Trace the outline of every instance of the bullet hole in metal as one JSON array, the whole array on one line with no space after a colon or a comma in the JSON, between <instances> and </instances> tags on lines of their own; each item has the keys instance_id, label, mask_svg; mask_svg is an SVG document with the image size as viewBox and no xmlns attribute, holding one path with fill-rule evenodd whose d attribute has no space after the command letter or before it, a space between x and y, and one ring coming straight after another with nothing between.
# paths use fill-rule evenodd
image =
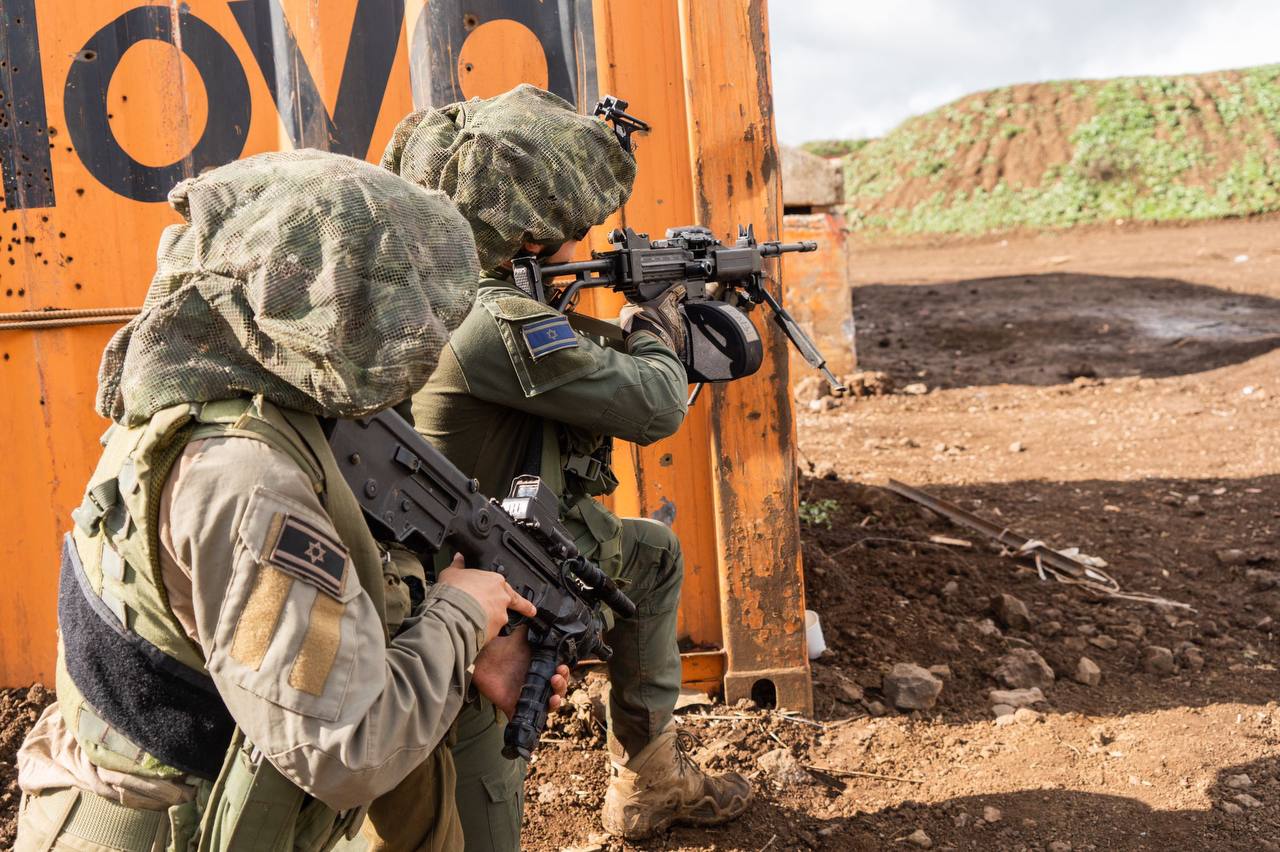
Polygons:
<instances>
[{"instance_id":1,"label":"bullet hole in metal","mask_svg":"<svg viewBox=\"0 0 1280 852\"><path fill-rule=\"evenodd\" d=\"M69 256L64 257L65 263L69 264L73 261L73 257Z\"/></svg>"},{"instance_id":2,"label":"bullet hole in metal","mask_svg":"<svg viewBox=\"0 0 1280 852\"><path fill-rule=\"evenodd\" d=\"M53 126L48 127L48 131L50 138L56 137L58 132L57 128Z\"/></svg>"},{"instance_id":3,"label":"bullet hole in metal","mask_svg":"<svg viewBox=\"0 0 1280 852\"><path fill-rule=\"evenodd\" d=\"M479 24L479 20L475 14L468 13L463 16L463 24L465 29L470 30L474 29Z\"/></svg>"},{"instance_id":4,"label":"bullet hole in metal","mask_svg":"<svg viewBox=\"0 0 1280 852\"><path fill-rule=\"evenodd\" d=\"M64 238L66 237L66 233L61 231L57 234L59 238Z\"/></svg>"},{"instance_id":5,"label":"bullet hole in metal","mask_svg":"<svg viewBox=\"0 0 1280 852\"><path fill-rule=\"evenodd\" d=\"M82 284L78 282L74 284L74 288L77 290L81 290L82 288Z\"/></svg>"},{"instance_id":6,"label":"bullet hole in metal","mask_svg":"<svg viewBox=\"0 0 1280 852\"><path fill-rule=\"evenodd\" d=\"M33 236L27 235L23 238L26 243L31 244L35 243L35 237Z\"/></svg>"},{"instance_id":7,"label":"bullet hole in metal","mask_svg":"<svg viewBox=\"0 0 1280 852\"><path fill-rule=\"evenodd\" d=\"M4 353L3 354L3 360L6 361L10 360L10 354L6 352Z\"/></svg>"},{"instance_id":8,"label":"bullet hole in metal","mask_svg":"<svg viewBox=\"0 0 1280 852\"><path fill-rule=\"evenodd\" d=\"M466 72L472 72L474 67L472 63L466 63L464 67Z\"/></svg>"},{"instance_id":9,"label":"bullet hole in metal","mask_svg":"<svg viewBox=\"0 0 1280 852\"><path fill-rule=\"evenodd\" d=\"M50 220L48 216L41 216L41 221L46 223Z\"/></svg>"},{"instance_id":10,"label":"bullet hole in metal","mask_svg":"<svg viewBox=\"0 0 1280 852\"><path fill-rule=\"evenodd\" d=\"M21 297L25 296L25 290L24 288L20 288L17 292L17 296Z\"/></svg>"},{"instance_id":11,"label":"bullet hole in metal","mask_svg":"<svg viewBox=\"0 0 1280 852\"><path fill-rule=\"evenodd\" d=\"M112 120L115 116L111 113L107 113L107 118L108 120Z\"/></svg>"},{"instance_id":12,"label":"bullet hole in metal","mask_svg":"<svg viewBox=\"0 0 1280 852\"><path fill-rule=\"evenodd\" d=\"M98 54L94 51L85 49L78 52L75 57L77 61L83 61L90 62L96 60Z\"/></svg>"},{"instance_id":13,"label":"bullet hole in metal","mask_svg":"<svg viewBox=\"0 0 1280 852\"><path fill-rule=\"evenodd\" d=\"M14 265L17 263L16 262L14 258L10 257L8 261L10 265Z\"/></svg>"},{"instance_id":14,"label":"bullet hole in metal","mask_svg":"<svg viewBox=\"0 0 1280 852\"><path fill-rule=\"evenodd\" d=\"M82 196L85 194L85 190L82 188L76 188L74 193L78 196Z\"/></svg>"},{"instance_id":15,"label":"bullet hole in metal","mask_svg":"<svg viewBox=\"0 0 1280 852\"><path fill-rule=\"evenodd\" d=\"M673 465L673 456L669 453L664 453L659 459L659 465L665 467Z\"/></svg>"},{"instance_id":16,"label":"bullet hole in metal","mask_svg":"<svg viewBox=\"0 0 1280 852\"><path fill-rule=\"evenodd\" d=\"M13 289L11 288L7 288L6 291L6 296L8 297L12 297L13 295Z\"/></svg>"},{"instance_id":17,"label":"bullet hole in metal","mask_svg":"<svg viewBox=\"0 0 1280 852\"><path fill-rule=\"evenodd\" d=\"M121 101L123 102L127 102L128 100L128 96L126 95L122 95L121 97Z\"/></svg>"},{"instance_id":18,"label":"bullet hole in metal","mask_svg":"<svg viewBox=\"0 0 1280 852\"><path fill-rule=\"evenodd\" d=\"M16 231L18 230L18 224L19 223L16 222L12 223L11 230Z\"/></svg>"}]
</instances>

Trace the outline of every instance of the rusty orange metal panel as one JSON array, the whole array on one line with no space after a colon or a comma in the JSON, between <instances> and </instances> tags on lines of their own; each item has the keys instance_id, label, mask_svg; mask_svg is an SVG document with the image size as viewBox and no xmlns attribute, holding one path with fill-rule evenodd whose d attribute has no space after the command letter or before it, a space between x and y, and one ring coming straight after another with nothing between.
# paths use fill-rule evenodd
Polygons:
<instances>
[{"instance_id":1,"label":"rusty orange metal panel","mask_svg":"<svg viewBox=\"0 0 1280 852\"><path fill-rule=\"evenodd\" d=\"M846 241L843 217L836 213L785 214L782 240L789 242L812 240L819 243L819 252L788 254L781 259L783 279L787 288L787 307L796 320L811 336L825 357L832 372L841 377L855 369L854 331L852 307L852 295L847 266ZM792 381L807 375L817 375L799 353L791 348L789 362Z\"/></svg>"},{"instance_id":2,"label":"rusty orange metal panel","mask_svg":"<svg viewBox=\"0 0 1280 852\"><path fill-rule=\"evenodd\" d=\"M630 102L630 110L650 123L654 131L637 139L638 176L632 196L624 210L622 223L660 237L668 227L696 223L684 98L679 11L675 0L650 3L597 2L595 19L601 91L617 94ZM719 603L718 554L711 494L709 407L704 402L694 407L677 434L646 448L628 446L629 452L618 452L619 466L627 477L612 504L620 514L674 518L673 528L679 536L686 561L679 630L682 641L696 647L719 647L721 640ZM622 297L601 293L591 308L600 317L616 316ZM607 226L592 233L597 248L603 248Z\"/></svg>"},{"instance_id":3,"label":"rusty orange metal panel","mask_svg":"<svg viewBox=\"0 0 1280 852\"><path fill-rule=\"evenodd\" d=\"M5 0L0 6L0 106L0 168L3 172L4 208L0 215L0 312L139 306L154 268L154 251L162 228L178 219L163 200L172 183L219 163L262 151L309 145L377 159L397 120L411 109L406 37L395 3L317 0L193 0L141 5L123 0ZM10 448L10 486L0 504L0 561L10 567L0 588L0 685L53 681L58 543L98 454L97 439L107 424L93 412L97 365L114 324L18 332L0 328L0 443Z\"/></svg>"},{"instance_id":4,"label":"rusty orange metal panel","mask_svg":"<svg viewBox=\"0 0 1280 852\"><path fill-rule=\"evenodd\" d=\"M813 704L803 627L804 594L800 564L794 431L787 384L787 342L756 314L755 321L767 340L765 363L756 376L712 389L710 404L716 530L720 547L721 611L727 667L724 682L726 700L775 698L779 705L808 712ZM777 238L782 211L777 148L772 114L766 7L762 0L680 0L686 102L689 118L691 154L699 219L716 233L729 238L738 223L753 223L761 240Z\"/></svg>"}]
</instances>

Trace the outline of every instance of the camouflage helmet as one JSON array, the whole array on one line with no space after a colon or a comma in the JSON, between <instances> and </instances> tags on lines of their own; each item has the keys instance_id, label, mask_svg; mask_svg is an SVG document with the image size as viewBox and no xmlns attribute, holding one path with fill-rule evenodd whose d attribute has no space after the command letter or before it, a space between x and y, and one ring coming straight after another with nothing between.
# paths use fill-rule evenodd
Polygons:
<instances>
[{"instance_id":1,"label":"camouflage helmet","mask_svg":"<svg viewBox=\"0 0 1280 852\"><path fill-rule=\"evenodd\" d=\"M525 241L552 246L580 236L587 228L601 223L629 198L636 171L636 161L602 120L578 114L566 100L526 83L496 97L459 102L440 108L414 112L399 123L381 161L384 167L421 186L446 192L471 224L482 270L491 273L519 252Z\"/></svg>"},{"instance_id":2,"label":"camouflage helmet","mask_svg":"<svg viewBox=\"0 0 1280 852\"><path fill-rule=\"evenodd\" d=\"M259 155L224 165L176 185L168 199L184 221L166 228L160 240L156 270L139 315L112 336L99 369L98 412L131 426L172 405L259 394L284 407L330 417L361 416L402 402L425 383L448 336L472 306L479 274L469 226L444 194L425 190L368 163L332 153L307 150Z\"/></svg>"}]
</instances>

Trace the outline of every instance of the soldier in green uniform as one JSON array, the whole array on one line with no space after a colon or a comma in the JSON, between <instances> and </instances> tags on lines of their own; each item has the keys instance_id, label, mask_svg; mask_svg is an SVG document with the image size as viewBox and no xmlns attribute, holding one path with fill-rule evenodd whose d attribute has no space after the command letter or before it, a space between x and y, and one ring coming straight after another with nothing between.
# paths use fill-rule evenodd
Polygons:
<instances>
[{"instance_id":1,"label":"soldier in green uniform","mask_svg":"<svg viewBox=\"0 0 1280 852\"><path fill-rule=\"evenodd\" d=\"M375 542L327 444L320 418L361 416L406 401L433 369L446 337L471 307L478 273L469 227L448 200L350 157L306 151L249 158L179 184L169 198L186 222L167 228L142 313L112 338L101 363L98 411L114 421L63 548L57 700L40 719L18 753L22 798L16 849L145 852L200 850L457 849L463 842L453 799L452 759L443 741L468 689L505 654L496 636L511 610L533 612L498 574L465 569L457 558L411 611L399 577L422 572L404 552L388 553ZM487 692L499 704L513 705L517 685ZM566 670L552 684L562 696Z\"/></svg>"},{"instance_id":2,"label":"soldier in green uniform","mask_svg":"<svg viewBox=\"0 0 1280 852\"><path fill-rule=\"evenodd\" d=\"M612 649L608 710L611 777L602 817L607 831L629 839L644 838L676 822L715 824L744 812L752 790L739 774L707 775L692 760L672 716L682 677L675 629L683 565L678 539L667 526L650 519L618 519L596 499L616 488L610 455L613 438L646 445L673 434L686 414L687 378L679 356L685 336L675 305L681 294L670 290L659 304L629 305L621 318L626 344L614 349L573 331L566 317L510 284L511 258L528 252L550 261L566 260L591 226L601 223L630 197L636 162L604 122L576 114L568 102L526 84L497 97L416 112L400 122L382 164L416 184L445 191L472 225L483 275L475 308L450 338L435 372L413 401L418 430L489 493L503 492L518 473L538 473L560 493L563 518L583 551L619 580L639 608L635 619L616 618L606 638ZM517 849L524 766L500 757L501 729L491 708L476 702L461 712L454 755L458 771L457 798L468 849Z\"/></svg>"}]
</instances>

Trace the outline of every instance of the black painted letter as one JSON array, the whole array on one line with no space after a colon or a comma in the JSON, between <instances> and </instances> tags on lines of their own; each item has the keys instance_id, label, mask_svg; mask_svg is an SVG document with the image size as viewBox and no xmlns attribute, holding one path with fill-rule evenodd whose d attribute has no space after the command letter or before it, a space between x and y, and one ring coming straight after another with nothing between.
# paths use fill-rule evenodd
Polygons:
<instances>
[{"instance_id":1,"label":"black painted letter","mask_svg":"<svg viewBox=\"0 0 1280 852\"><path fill-rule=\"evenodd\" d=\"M317 87L280 6L279 0L236 0L229 5L259 65L294 148L313 147L363 159L367 156L395 56L404 14L404 0L359 0L356 10L333 116L329 115Z\"/></svg>"},{"instance_id":2,"label":"black painted letter","mask_svg":"<svg viewBox=\"0 0 1280 852\"><path fill-rule=\"evenodd\" d=\"M16 209L52 207L56 204L47 130L42 68L34 0L0 0L0 141L0 169L2 173L5 209Z\"/></svg>"},{"instance_id":3,"label":"black painted letter","mask_svg":"<svg viewBox=\"0 0 1280 852\"><path fill-rule=\"evenodd\" d=\"M246 142L252 109L247 78L230 44L207 23L185 11L179 11L179 40L174 39L170 6L142 6L131 9L97 32L79 53L67 77L64 97L67 126L79 158L96 178L114 192L139 201L163 201L174 184L209 167L221 165L238 158ZM143 40L157 40L176 45L193 61L206 87L208 108L205 131L187 156L167 166L149 167L135 161L118 143L108 121L107 93L113 74L126 50Z\"/></svg>"}]
</instances>

